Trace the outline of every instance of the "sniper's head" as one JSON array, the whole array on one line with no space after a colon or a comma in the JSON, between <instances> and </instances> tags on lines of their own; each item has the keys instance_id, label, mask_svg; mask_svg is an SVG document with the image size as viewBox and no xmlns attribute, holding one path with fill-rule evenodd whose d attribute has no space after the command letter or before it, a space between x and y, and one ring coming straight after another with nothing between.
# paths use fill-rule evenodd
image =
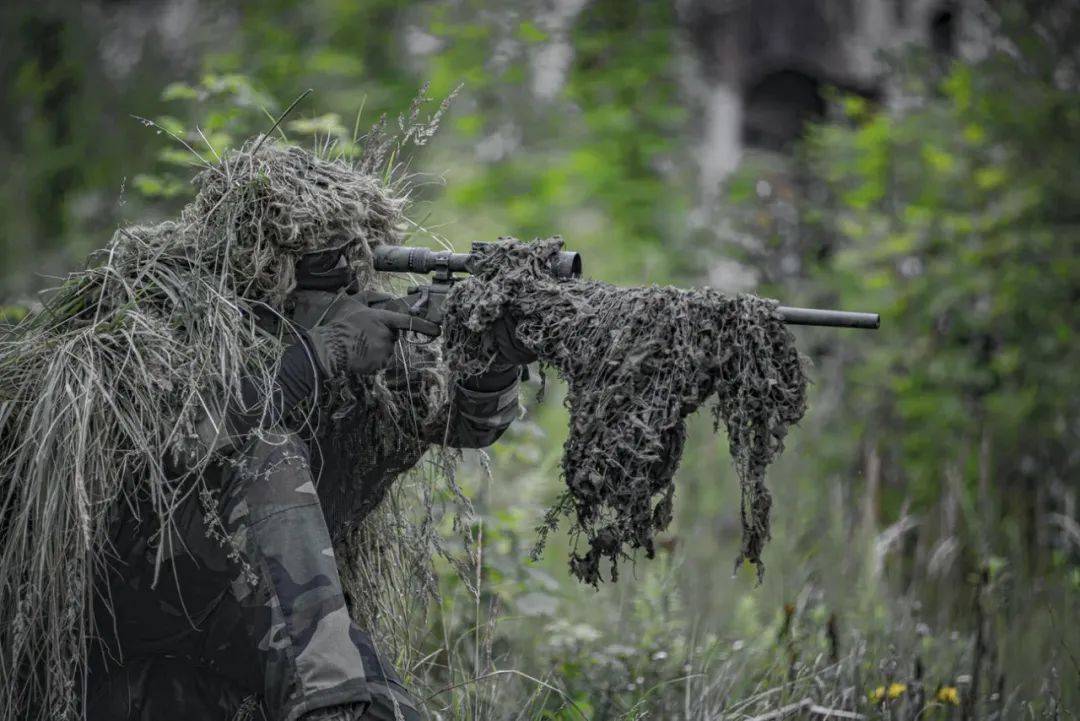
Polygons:
<instances>
[{"instance_id":1,"label":"sniper's head","mask_svg":"<svg viewBox=\"0 0 1080 721\"><path fill-rule=\"evenodd\" d=\"M215 261L228 263L240 296L284 310L286 299L297 289L298 274L349 274L362 287L372 287L375 276L371 250L382 244L400 244L405 197L381 178L355 169L346 159L326 159L296 147L281 146L270 140L253 141L197 176L198 196L183 212L182 220L199 226L198 252L213 254Z\"/></svg>"}]
</instances>

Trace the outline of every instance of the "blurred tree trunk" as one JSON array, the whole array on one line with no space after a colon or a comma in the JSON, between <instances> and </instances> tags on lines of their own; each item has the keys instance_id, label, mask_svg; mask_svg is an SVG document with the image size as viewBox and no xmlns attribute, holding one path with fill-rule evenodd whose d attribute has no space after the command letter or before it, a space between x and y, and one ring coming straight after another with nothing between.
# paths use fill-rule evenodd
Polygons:
<instances>
[{"instance_id":1,"label":"blurred tree trunk","mask_svg":"<svg viewBox=\"0 0 1080 721\"><path fill-rule=\"evenodd\" d=\"M36 145L49 147L55 150L48 155L53 161L36 166L40 177L28 179L31 190L30 203L37 230L35 235L45 247L52 247L61 242L65 223L65 202L68 191L77 184L79 169L75 158L62 151L70 146L72 121L69 103L80 87L77 72L65 56L67 50L65 39L68 29L62 15L51 17L27 17L18 36L25 42L20 54L31 59L23 69L35 82L35 86L20 114L29 126L40 125L43 137L37 139Z\"/></svg>"},{"instance_id":2,"label":"blurred tree trunk","mask_svg":"<svg viewBox=\"0 0 1080 721\"><path fill-rule=\"evenodd\" d=\"M864 466L865 482L861 523L862 528L869 534L876 533L879 526L880 516L881 458L876 443L870 443L865 452Z\"/></svg>"}]
</instances>

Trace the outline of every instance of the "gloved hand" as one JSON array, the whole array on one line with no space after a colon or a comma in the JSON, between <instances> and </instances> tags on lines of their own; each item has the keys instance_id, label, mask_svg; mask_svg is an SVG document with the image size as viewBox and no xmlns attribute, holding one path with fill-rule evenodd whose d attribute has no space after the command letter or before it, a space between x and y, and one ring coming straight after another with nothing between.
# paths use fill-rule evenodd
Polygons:
<instances>
[{"instance_id":1,"label":"gloved hand","mask_svg":"<svg viewBox=\"0 0 1080 721\"><path fill-rule=\"evenodd\" d=\"M307 337L325 380L348 375L368 375L384 367L390 362L399 333L404 330L414 331L430 337L439 337L440 327L429 321L402 313L370 306L365 295L343 296L327 312L320 324L308 331Z\"/></svg>"},{"instance_id":2,"label":"gloved hand","mask_svg":"<svg viewBox=\"0 0 1080 721\"><path fill-rule=\"evenodd\" d=\"M517 340L516 335L517 321L505 310L489 330L488 342L495 357L491 370L498 373L506 371L510 368L528 364L538 359L536 355ZM402 297L396 297L375 293L369 294L369 302L374 306L405 312L414 307L422 297L417 291Z\"/></svg>"}]
</instances>

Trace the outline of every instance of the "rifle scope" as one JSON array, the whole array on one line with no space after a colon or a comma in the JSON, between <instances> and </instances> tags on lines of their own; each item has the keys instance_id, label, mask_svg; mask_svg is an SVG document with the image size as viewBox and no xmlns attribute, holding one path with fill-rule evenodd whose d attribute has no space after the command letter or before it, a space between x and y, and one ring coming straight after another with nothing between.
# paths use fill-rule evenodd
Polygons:
<instances>
[{"instance_id":1,"label":"rifle scope","mask_svg":"<svg viewBox=\"0 0 1080 721\"><path fill-rule=\"evenodd\" d=\"M436 251L421 247L395 246L379 246L374 249L374 266L376 270L391 272L428 273L437 272L460 272L467 273L472 271L473 254L447 251ZM558 278L579 278L582 271L582 261L579 253L570 251L560 251L554 263L553 270Z\"/></svg>"}]
</instances>

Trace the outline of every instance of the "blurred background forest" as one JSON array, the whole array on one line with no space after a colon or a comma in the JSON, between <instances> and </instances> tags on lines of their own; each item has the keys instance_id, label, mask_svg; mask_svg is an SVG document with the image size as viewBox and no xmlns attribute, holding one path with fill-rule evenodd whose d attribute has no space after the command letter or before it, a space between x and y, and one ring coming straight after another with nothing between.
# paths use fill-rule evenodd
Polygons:
<instances>
[{"instance_id":1,"label":"blurred background forest","mask_svg":"<svg viewBox=\"0 0 1080 721\"><path fill-rule=\"evenodd\" d=\"M738 494L724 439L698 418L677 481L676 518L659 554L596 591L568 577L566 539L553 536L541 561L528 560L536 524L559 490L558 461L567 419L556 383L541 402L528 393L526 415L484 459L471 457L459 479L475 506L470 570L441 562L438 600L402 599L408 623L385 639L434 718L780 718L774 710L819 719L822 706L884 718L1076 718L1080 709L1080 401L1075 387L1080 366L1080 16L1075 2L903 0L677 0L651 3L610 0L321 0L230 3L201 0L42 2L0 8L0 307L12 318L122 225L168 216L189 198L193 157L171 134L210 157L265 129L305 88L314 89L281 125L290 141L344 148L383 114L403 113L424 82L437 101L462 85L436 137L409 162L416 179L411 219L465 250L472 239L560 235L584 255L587 276L624 284L669 283L760 293L793 304L881 312L880 332L798 328L799 344L814 363L811 408L770 477L776 500L764 584L746 567L731 575L739 540ZM461 544L446 520L445 543ZM409 506L408 482L395 501Z\"/></svg>"}]
</instances>

